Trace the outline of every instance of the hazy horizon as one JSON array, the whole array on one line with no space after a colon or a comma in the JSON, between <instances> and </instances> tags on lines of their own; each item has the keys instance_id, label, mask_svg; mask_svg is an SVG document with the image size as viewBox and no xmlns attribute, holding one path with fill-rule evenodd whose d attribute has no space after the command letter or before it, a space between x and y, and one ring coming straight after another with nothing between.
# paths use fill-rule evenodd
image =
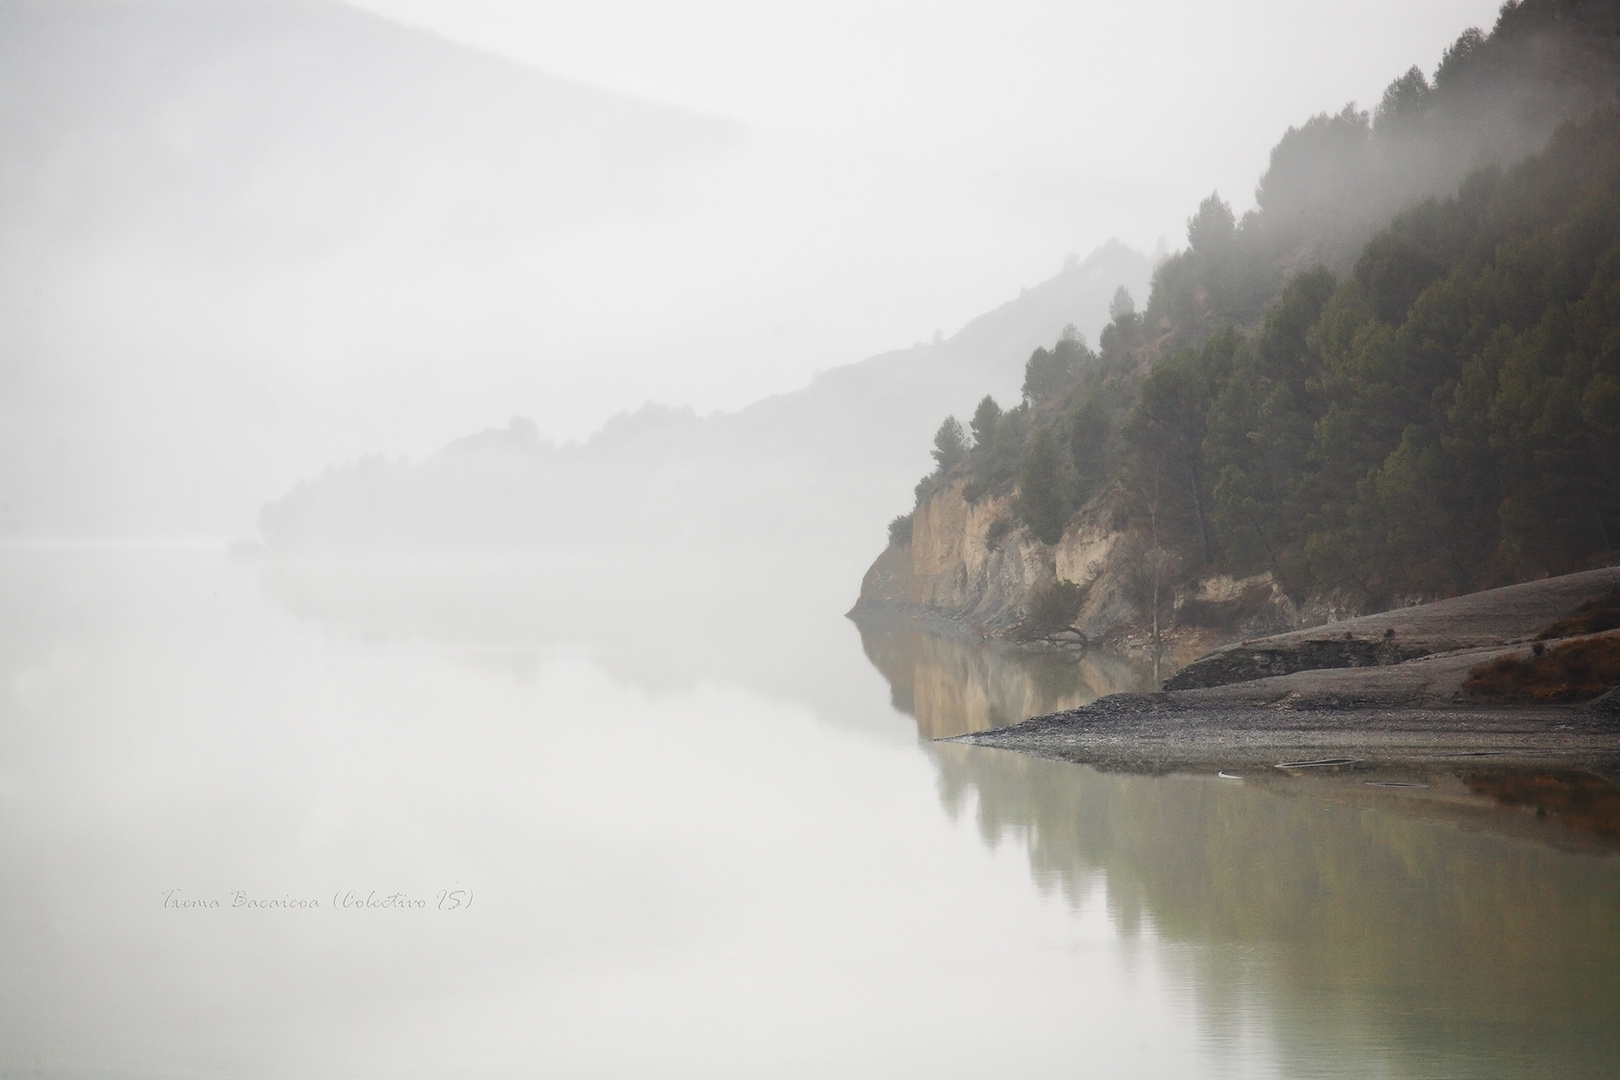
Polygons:
<instances>
[{"instance_id":1,"label":"hazy horizon","mask_svg":"<svg viewBox=\"0 0 1620 1080\"><path fill-rule=\"evenodd\" d=\"M13 151L0 176L10 209L1 215L0 345L7 357L5 454L14 464L0 519L4 532L244 531L258 505L331 464L374 453L422 457L465 435L529 416L545 439L578 440L649 401L710 414L807 386L816 373L951 334L1114 237L1144 253L1182 247L1185 219L1213 188L1242 212L1282 130L1356 99L1366 108L1410 64L1430 70L1461 27L1492 24L1493 5L1449 2L1415 13L1382 3L1330 27L1286 4L1256 4L1213 14L1195 6L1116 9L728 8L589 7L304 0L15 3L0 6L3 120ZM33 510L47 491L67 491L102 510Z\"/></svg>"},{"instance_id":2,"label":"hazy horizon","mask_svg":"<svg viewBox=\"0 0 1620 1080\"><path fill-rule=\"evenodd\" d=\"M1619 667L1620 437L1620 0L1365 0L1347 5L790 0L0 0L0 1018L0 1076L467 1077L1177 1077L1620 1075L1620 728L1603 729Z\"/></svg>"}]
</instances>

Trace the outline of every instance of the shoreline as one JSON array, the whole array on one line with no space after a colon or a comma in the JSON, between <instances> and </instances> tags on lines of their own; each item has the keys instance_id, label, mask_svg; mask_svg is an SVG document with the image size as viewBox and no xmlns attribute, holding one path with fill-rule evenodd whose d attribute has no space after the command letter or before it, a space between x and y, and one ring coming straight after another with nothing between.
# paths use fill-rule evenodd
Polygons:
<instances>
[{"instance_id":1,"label":"shoreline","mask_svg":"<svg viewBox=\"0 0 1620 1080\"><path fill-rule=\"evenodd\" d=\"M1113 695L1081 708L1034 718L1012 726L938 740L1008 750L1115 771L1160 773L1243 769L1282 773L1276 766L1332 759L1350 759L1342 763L1301 768L1328 773L1373 769L1450 768L1472 765L1582 769L1620 778L1620 715L1588 706L1361 707L1323 704L1302 707L1187 701L1172 693Z\"/></svg>"},{"instance_id":2,"label":"shoreline","mask_svg":"<svg viewBox=\"0 0 1620 1080\"><path fill-rule=\"evenodd\" d=\"M1081 708L1036 717L1010 727L958 736L956 740L1109 768L1139 771L1275 766L1328 758L1350 759L1324 768L1433 765L1489 761L1498 765L1583 768L1620 777L1620 690L1581 704L1519 704L1476 697L1469 676L1496 662L1530 662L1548 648L1613 641L1612 612L1594 633L1566 622L1573 612L1608 610L1620 597L1620 568L1611 567L1494 590L1224 646L1185 666L1156 693L1115 694Z\"/></svg>"},{"instance_id":3,"label":"shoreline","mask_svg":"<svg viewBox=\"0 0 1620 1080\"><path fill-rule=\"evenodd\" d=\"M1117 627L1113 633L1093 638L1020 640L1003 633L1012 623L975 621L967 614L926 606L862 600L843 615L854 624L882 628L898 627L994 649L1000 652L1034 657L1055 655L1079 658L1093 652L1132 662L1151 661L1154 650L1145 631L1132 627ZM1160 659L1168 676L1213 651L1208 633L1166 632L1159 649ZM1225 638L1213 639L1218 643L1230 640Z\"/></svg>"}]
</instances>

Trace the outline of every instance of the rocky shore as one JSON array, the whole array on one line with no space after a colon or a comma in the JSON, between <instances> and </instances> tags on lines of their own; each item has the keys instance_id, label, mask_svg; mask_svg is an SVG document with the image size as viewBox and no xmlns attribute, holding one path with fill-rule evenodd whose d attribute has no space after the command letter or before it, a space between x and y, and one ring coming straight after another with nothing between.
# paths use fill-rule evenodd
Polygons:
<instances>
[{"instance_id":1,"label":"rocky shore","mask_svg":"<svg viewBox=\"0 0 1620 1080\"><path fill-rule=\"evenodd\" d=\"M1160 693L1111 695L1085 707L1034 718L1014 726L957 737L957 741L1126 770L1336 769L1474 763L1584 768L1620 776L1620 696L1613 692L1577 704L1532 698L1496 699L1478 692L1469 677L1503 658L1529 664L1570 643L1589 642L1620 648L1620 629L1546 637L1550 630L1586 628L1567 621L1573 613L1609 603L1620 588L1620 568L1604 568L1238 643L1217 649L1178 672Z\"/></svg>"}]
</instances>

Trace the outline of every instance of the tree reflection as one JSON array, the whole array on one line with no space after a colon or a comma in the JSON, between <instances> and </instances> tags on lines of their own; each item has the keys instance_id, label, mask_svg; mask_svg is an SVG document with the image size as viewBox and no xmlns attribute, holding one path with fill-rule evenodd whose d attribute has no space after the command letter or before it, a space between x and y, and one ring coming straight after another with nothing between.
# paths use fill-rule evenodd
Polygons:
<instances>
[{"instance_id":1,"label":"tree reflection","mask_svg":"<svg viewBox=\"0 0 1620 1080\"><path fill-rule=\"evenodd\" d=\"M1110 775L1073 765L962 745L931 744L944 804L953 817L972 808L987 844L1011 838L1026 847L1036 879L1077 901L1102 881L1111 918L1126 936L1147 925L1167 941L1202 946L1186 953L1189 981L1211 1034L1259 1021L1272 1029L1285 1075L1620 1075L1620 860L1612 854L1581 853L1480 830L1466 808L1445 800L1407 799L1403 804L1344 797L1309 781L1244 786L1205 778Z\"/></svg>"}]
</instances>

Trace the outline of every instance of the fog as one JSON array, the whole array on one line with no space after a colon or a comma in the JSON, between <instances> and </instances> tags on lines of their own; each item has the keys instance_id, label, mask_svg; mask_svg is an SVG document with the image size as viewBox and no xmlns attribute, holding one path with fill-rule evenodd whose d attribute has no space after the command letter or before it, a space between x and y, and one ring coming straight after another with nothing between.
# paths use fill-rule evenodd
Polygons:
<instances>
[{"instance_id":1,"label":"fog","mask_svg":"<svg viewBox=\"0 0 1620 1080\"><path fill-rule=\"evenodd\" d=\"M1281 129L1351 100L1372 104L1391 76L1416 62L1431 67L1461 25L1491 23L1491 4L1367 5L1329 17L1288 5L1087 7L709 6L379 3L70 0L0 5L0 127L9 149L0 168L1 529L12 535L252 534L261 505L326 467L375 453L423 458L455 439L525 416L543 440L579 440L647 402L729 413L866 357L943 338L1115 239L1145 256L1181 246L1186 216L1213 186L1242 211ZM1147 258L974 357L950 408L983 392L1014 393L1022 357L1070 321L1094 337L1113 286L1126 283L1144 301ZM927 459L920 444L884 489L897 492ZM938 421L933 401L904 432Z\"/></svg>"},{"instance_id":2,"label":"fog","mask_svg":"<svg viewBox=\"0 0 1620 1080\"><path fill-rule=\"evenodd\" d=\"M1494 24L1496 2L990 4L427 0L0 0L0 1008L0 1076L1073 1076L1401 1076L1614 1075L1620 1070L1620 883L1611 818L1532 814L1458 773L1285 771L1273 777L1125 775L934 740L1153 686L1171 661L1140 649L1015 647L965 615L950 627L842 617L931 469L934 434L991 395L1018 417L1078 415L1025 385L1031 351L1125 382L1223 320L1257 317L1300 266L1345 272L1372 228L1482 164L1512 161L1619 83L1614 34L1589 54L1517 38L1524 78L1453 75L1416 109L1375 111L1392 78L1435 65L1463 28ZM1192 214L1217 222L1236 298L1214 308ZM1562 777L1552 796L1584 799L1604 781Z\"/></svg>"}]
</instances>

